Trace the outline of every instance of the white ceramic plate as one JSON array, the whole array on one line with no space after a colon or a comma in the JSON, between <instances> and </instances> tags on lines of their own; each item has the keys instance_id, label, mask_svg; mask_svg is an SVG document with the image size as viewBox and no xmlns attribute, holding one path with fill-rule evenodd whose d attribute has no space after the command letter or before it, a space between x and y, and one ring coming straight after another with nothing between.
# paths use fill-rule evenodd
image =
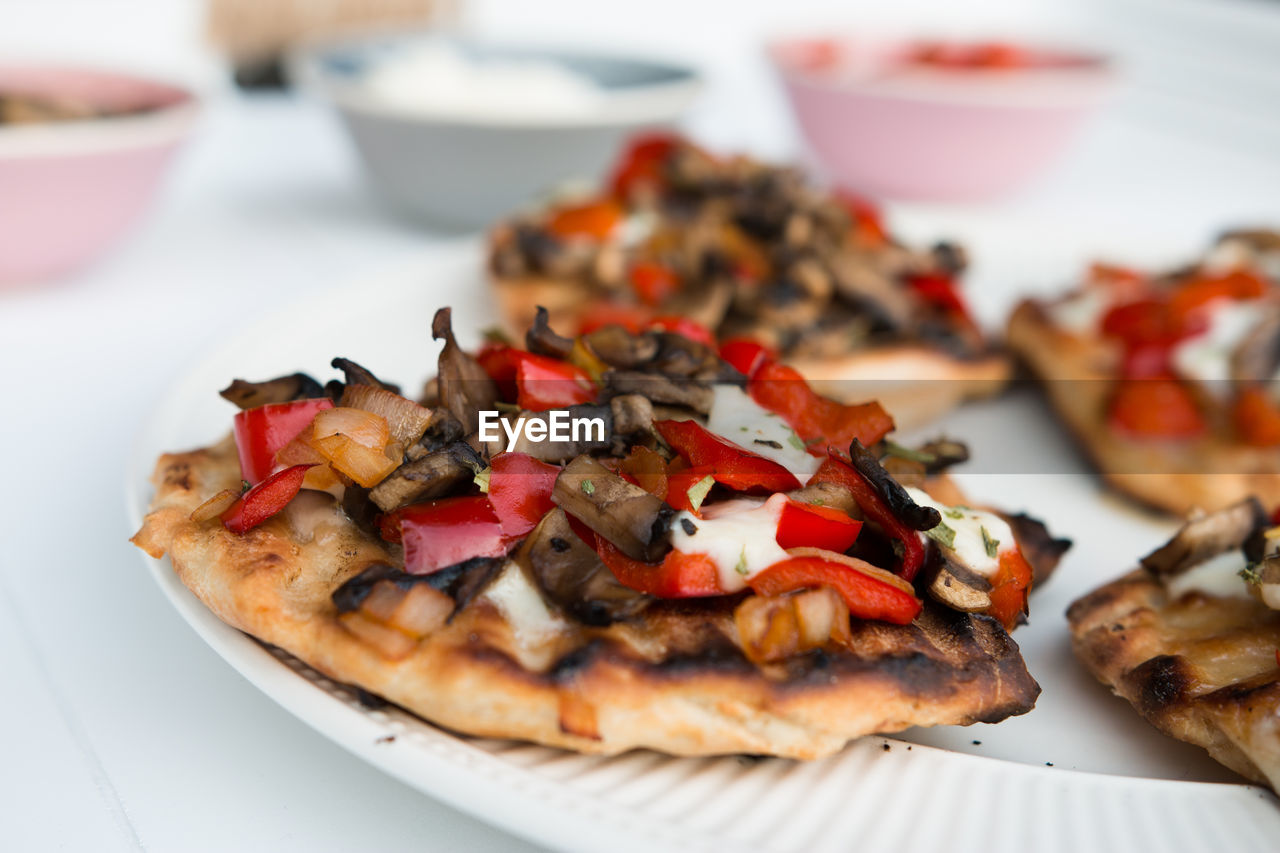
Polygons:
<instances>
[{"instance_id":1,"label":"white ceramic plate","mask_svg":"<svg viewBox=\"0 0 1280 853\"><path fill-rule=\"evenodd\" d=\"M1076 595L1119 573L1170 533L1171 526L1102 494L1031 392L1023 391L952 415L945 430L972 443L977 472L959 477L975 498L1031 511L1077 542L1052 581L1033 596L1031 622L1015 635L1044 691L1034 712L996 725L911 730L894 739L866 737L833 758L813 763L738 758L678 759L642 751L604 759L518 743L471 739L444 732L396 709L370 710L346 687L336 685L283 653L269 650L218 620L178 582L166 561L147 561L158 584L193 628L250 682L317 730L407 784L523 836L561 848L635 850L845 850L849 849L1074 850L1275 850L1280 824L1274 796L1243 784L1196 749L1161 736L1090 678L1070 655L1063 610ZM159 452L209 444L229 429L231 410L216 394L233 377L262 378L302 369L327 378L332 356L347 356L411 388L433 373L437 350L428 330L434 308L450 303L465 346L491 321L474 242L435 246L411 267L318 298L306 323L270 318L205 358L171 390L145 424L135 447L126 494L130 510L138 523L150 497L149 473ZM1045 286L1068 279L1081 247L1061 246L1059 253L1027 252L1025 269L1008 251L1009 268L978 267L973 278L979 315L999 317L1019 286ZM978 246L1012 239L979 232L962 236Z\"/></svg>"}]
</instances>

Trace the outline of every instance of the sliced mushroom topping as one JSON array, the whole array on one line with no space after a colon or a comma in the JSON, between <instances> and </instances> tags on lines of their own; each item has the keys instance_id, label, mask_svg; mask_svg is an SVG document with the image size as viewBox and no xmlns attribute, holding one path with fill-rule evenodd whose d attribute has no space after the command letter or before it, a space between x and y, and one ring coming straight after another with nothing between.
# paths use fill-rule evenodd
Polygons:
<instances>
[{"instance_id":1,"label":"sliced mushroom topping","mask_svg":"<svg viewBox=\"0 0 1280 853\"><path fill-rule=\"evenodd\" d=\"M404 463L370 491L369 498L385 513L413 503L446 495L472 480L477 472L485 466L477 452L464 442L457 441L446 448Z\"/></svg>"},{"instance_id":2,"label":"sliced mushroom topping","mask_svg":"<svg viewBox=\"0 0 1280 853\"><path fill-rule=\"evenodd\" d=\"M407 449L406 457L411 460L419 458L427 454L444 448L466 437L465 428L450 411L444 408L435 408L422 436L418 443Z\"/></svg>"},{"instance_id":3,"label":"sliced mushroom topping","mask_svg":"<svg viewBox=\"0 0 1280 853\"><path fill-rule=\"evenodd\" d=\"M573 341L556 333L549 325L549 313L545 307L538 305L534 321L526 333L526 346L529 352L561 359L567 358L572 350L573 346Z\"/></svg>"},{"instance_id":4,"label":"sliced mushroom topping","mask_svg":"<svg viewBox=\"0 0 1280 853\"><path fill-rule=\"evenodd\" d=\"M591 351L607 365L620 368L634 368L648 363L656 357L659 349L659 342L657 336L649 334L634 335L619 325L608 325L592 331L582 338Z\"/></svg>"},{"instance_id":5,"label":"sliced mushroom topping","mask_svg":"<svg viewBox=\"0 0 1280 853\"><path fill-rule=\"evenodd\" d=\"M603 626L635 616L652 602L652 598L622 585L604 565L597 554L574 533L563 510L558 507L546 515L525 541L515 558L526 563L538 586L549 601L585 624Z\"/></svg>"},{"instance_id":6,"label":"sliced mushroom topping","mask_svg":"<svg viewBox=\"0 0 1280 853\"><path fill-rule=\"evenodd\" d=\"M854 468L865 477L897 518L914 530L923 531L936 527L941 521L941 515L937 509L918 505L898 482L883 468L875 455L855 439L850 446L850 453Z\"/></svg>"},{"instance_id":7,"label":"sliced mushroom topping","mask_svg":"<svg viewBox=\"0 0 1280 853\"><path fill-rule=\"evenodd\" d=\"M746 378L721 360L714 348L672 332L655 333L659 344L659 352L646 369L671 377L710 381L729 381L744 383Z\"/></svg>"},{"instance_id":8,"label":"sliced mushroom topping","mask_svg":"<svg viewBox=\"0 0 1280 853\"><path fill-rule=\"evenodd\" d=\"M1257 498L1250 497L1214 513L1197 515L1188 520L1170 541L1141 560L1142 566L1157 576L1167 577L1181 573L1219 554L1244 546L1257 530L1266 526L1268 522L1267 515Z\"/></svg>"},{"instance_id":9,"label":"sliced mushroom topping","mask_svg":"<svg viewBox=\"0 0 1280 853\"><path fill-rule=\"evenodd\" d=\"M1023 556L1033 570L1033 584L1037 587L1046 581L1056 568L1062 557L1072 546L1072 539L1052 537L1044 523L1040 520L1022 513L1002 516L1011 528Z\"/></svg>"},{"instance_id":10,"label":"sliced mushroom topping","mask_svg":"<svg viewBox=\"0 0 1280 853\"><path fill-rule=\"evenodd\" d=\"M381 388L400 395L400 385L381 381L370 371L357 363L349 359L339 357L332 360L331 366L343 372L346 384L351 385L367 385Z\"/></svg>"},{"instance_id":11,"label":"sliced mushroom topping","mask_svg":"<svg viewBox=\"0 0 1280 853\"><path fill-rule=\"evenodd\" d=\"M992 602L990 596L992 585L986 578L949 559L941 558L936 573L927 590L931 597L949 607L962 612L980 612L990 608ZM934 549L936 553L942 554L940 549Z\"/></svg>"},{"instance_id":12,"label":"sliced mushroom topping","mask_svg":"<svg viewBox=\"0 0 1280 853\"><path fill-rule=\"evenodd\" d=\"M906 330L911 328L914 321L915 305L909 294L867 256L842 252L831 259L836 291L846 302L873 315L890 330Z\"/></svg>"},{"instance_id":13,"label":"sliced mushroom topping","mask_svg":"<svg viewBox=\"0 0 1280 853\"><path fill-rule=\"evenodd\" d=\"M851 492L846 488L835 483L828 482L810 483L800 489L786 493L793 500L803 503L834 508L844 512L854 518L861 518L862 514Z\"/></svg>"},{"instance_id":14,"label":"sliced mushroom topping","mask_svg":"<svg viewBox=\"0 0 1280 853\"><path fill-rule=\"evenodd\" d=\"M662 559L670 549L669 528L674 510L660 499L641 488L630 483L593 458L583 455L573 460L557 477L551 500L635 560L654 563Z\"/></svg>"},{"instance_id":15,"label":"sliced mushroom topping","mask_svg":"<svg viewBox=\"0 0 1280 853\"><path fill-rule=\"evenodd\" d=\"M686 317L709 329L717 329L726 315L733 300L733 284L728 280L721 277L703 282L698 286L691 286L682 291L665 306L665 310L676 316Z\"/></svg>"},{"instance_id":16,"label":"sliced mushroom topping","mask_svg":"<svg viewBox=\"0 0 1280 853\"><path fill-rule=\"evenodd\" d=\"M219 393L223 398L245 410L268 404L282 403L297 400L325 397L325 389L314 379L306 373L297 373L260 382L251 382L237 378L225 389Z\"/></svg>"},{"instance_id":17,"label":"sliced mushroom topping","mask_svg":"<svg viewBox=\"0 0 1280 853\"><path fill-rule=\"evenodd\" d=\"M611 370L604 374L604 397L609 398L625 395L638 395L646 398L653 403L685 407L703 415L709 414L714 400L714 393L706 384L693 381L678 381L670 377L634 371Z\"/></svg>"},{"instance_id":18,"label":"sliced mushroom topping","mask_svg":"<svg viewBox=\"0 0 1280 853\"><path fill-rule=\"evenodd\" d=\"M628 436L651 431L654 418L654 409L648 398L637 394L624 394L612 398L608 403L612 417L612 433L618 436Z\"/></svg>"},{"instance_id":19,"label":"sliced mushroom topping","mask_svg":"<svg viewBox=\"0 0 1280 853\"><path fill-rule=\"evenodd\" d=\"M433 339L446 341L439 358L438 374L441 402L463 426L468 436L478 431L480 410L492 410L499 394L494 383L475 358L467 354L457 343L451 327L451 308L441 308L435 315L432 326Z\"/></svg>"},{"instance_id":20,"label":"sliced mushroom topping","mask_svg":"<svg viewBox=\"0 0 1280 853\"><path fill-rule=\"evenodd\" d=\"M934 263L940 272L950 276L956 276L963 272L968 266L967 252L958 244L948 241L939 241L930 250L930 255Z\"/></svg>"}]
</instances>

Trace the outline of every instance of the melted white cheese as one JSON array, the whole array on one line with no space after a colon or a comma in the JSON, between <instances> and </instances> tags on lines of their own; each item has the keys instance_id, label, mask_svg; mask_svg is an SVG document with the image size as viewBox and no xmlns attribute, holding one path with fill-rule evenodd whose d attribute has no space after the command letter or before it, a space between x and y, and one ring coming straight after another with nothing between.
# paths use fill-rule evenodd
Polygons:
<instances>
[{"instance_id":1,"label":"melted white cheese","mask_svg":"<svg viewBox=\"0 0 1280 853\"><path fill-rule=\"evenodd\" d=\"M921 489L907 486L907 492L918 505L936 508L942 515L942 523L955 532L950 548L938 542L939 547L946 549L956 561L968 569L987 577L993 577L999 570L999 553L1016 547L1016 542L1010 527L1003 519L992 513L960 506L952 507L938 502ZM997 554L993 557L988 553L987 540L994 541Z\"/></svg>"},{"instance_id":2,"label":"melted white cheese","mask_svg":"<svg viewBox=\"0 0 1280 853\"><path fill-rule=\"evenodd\" d=\"M1088 287L1048 305L1045 309L1053 323L1062 330L1081 336L1093 335L1098 331L1103 317L1111 307L1112 301L1110 294L1100 287Z\"/></svg>"},{"instance_id":3,"label":"melted white cheese","mask_svg":"<svg viewBox=\"0 0 1280 853\"><path fill-rule=\"evenodd\" d=\"M1169 579L1166 583L1166 590L1171 600L1175 600L1188 593L1194 591L1210 596L1223 597L1251 597L1248 584L1238 573L1247 566L1245 557L1241 549L1233 549L1215 556L1196 566Z\"/></svg>"},{"instance_id":4,"label":"melted white cheese","mask_svg":"<svg viewBox=\"0 0 1280 853\"><path fill-rule=\"evenodd\" d=\"M734 592L745 588L747 579L789 556L776 541L780 515L787 499L784 494L776 494L763 502L747 498L728 501L707 507L704 519L684 510L677 514L672 523L672 543L675 550L687 553L707 554L717 566L722 590ZM695 529L692 535L686 531L686 521Z\"/></svg>"},{"instance_id":5,"label":"melted white cheese","mask_svg":"<svg viewBox=\"0 0 1280 853\"><path fill-rule=\"evenodd\" d=\"M512 629L516 642L527 648L542 644L564 630L566 626L562 619L551 611L541 596L517 564L509 562L500 574L485 590L483 595L499 609Z\"/></svg>"},{"instance_id":6,"label":"melted white cheese","mask_svg":"<svg viewBox=\"0 0 1280 853\"><path fill-rule=\"evenodd\" d=\"M1222 299L1210 303L1207 307L1209 326L1204 332L1181 342L1173 350L1172 363L1179 374L1187 379L1205 383L1211 392L1225 394L1229 392L1230 364L1232 354L1261 318L1260 303L1256 300L1239 301Z\"/></svg>"},{"instance_id":7,"label":"melted white cheese","mask_svg":"<svg viewBox=\"0 0 1280 853\"><path fill-rule=\"evenodd\" d=\"M1259 584L1258 590L1262 601L1269 609L1280 610L1280 584L1269 583Z\"/></svg>"},{"instance_id":8,"label":"melted white cheese","mask_svg":"<svg viewBox=\"0 0 1280 853\"><path fill-rule=\"evenodd\" d=\"M819 466L819 460L806 451L804 443L782 418L758 405L739 386L717 383L713 388L714 398L706 429L749 451L778 463L795 475L802 485L808 482Z\"/></svg>"}]
</instances>

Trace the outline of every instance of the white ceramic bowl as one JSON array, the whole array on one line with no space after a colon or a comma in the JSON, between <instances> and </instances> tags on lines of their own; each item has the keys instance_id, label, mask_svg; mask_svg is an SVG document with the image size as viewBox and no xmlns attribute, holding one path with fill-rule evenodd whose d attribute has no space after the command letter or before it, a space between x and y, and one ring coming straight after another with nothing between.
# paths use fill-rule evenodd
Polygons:
<instances>
[{"instance_id":1,"label":"white ceramic bowl","mask_svg":"<svg viewBox=\"0 0 1280 853\"><path fill-rule=\"evenodd\" d=\"M546 60L592 80L604 93L590 111L581 114L541 113L529 110L483 114L477 111L433 111L429 107L391 102L378 96L364 82L369 69L426 40L444 38L420 33L379 36L310 48L291 57L291 75L298 84L334 104L349 132L373 187L396 211L417 222L436 227L480 228L571 179L599 180L626 138L642 129L669 127L683 114L701 87L695 70L661 61L446 39L447 43L475 62L490 60Z\"/></svg>"}]
</instances>

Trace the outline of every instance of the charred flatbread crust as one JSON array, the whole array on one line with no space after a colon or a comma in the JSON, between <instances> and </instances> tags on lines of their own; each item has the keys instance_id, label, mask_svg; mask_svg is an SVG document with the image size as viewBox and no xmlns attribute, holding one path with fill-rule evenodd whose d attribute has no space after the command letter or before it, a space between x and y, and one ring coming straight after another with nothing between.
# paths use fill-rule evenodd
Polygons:
<instances>
[{"instance_id":1,"label":"charred flatbread crust","mask_svg":"<svg viewBox=\"0 0 1280 853\"><path fill-rule=\"evenodd\" d=\"M1114 379L1115 353L1101 341L1079 337L1057 327L1036 302L1022 302L1010 318L1006 343L1041 381L1053 409L1111 486L1149 506L1181 517L1197 507L1211 512L1254 494L1267 506L1280 503L1280 450L1256 448L1210 439L1176 443L1128 440L1109 429L1106 420L1108 395Z\"/></svg>"},{"instance_id":2,"label":"charred flatbread crust","mask_svg":"<svg viewBox=\"0 0 1280 853\"><path fill-rule=\"evenodd\" d=\"M929 424L965 401L995 396L1008 384L1012 371L1012 361L1005 352L995 351L966 359L923 344L899 343L862 348L837 358L802 358L787 361L801 373L817 393L848 404L877 399L893 417L898 429L911 429ZM511 279L494 278L494 288L506 329L517 336L530 326L539 306L547 307L552 328L575 329L583 307L598 296L584 283L531 276Z\"/></svg>"},{"instance_id":3,"label":"charred flatbread crust","mask_svg":"<svg viewBox=\"0 0 1280 853\"><path fill-rule=\"evenodd\" d=\"M1275 653L1280 646L1280 614L1251 599L1217 597L1191 592L1171 602L1162 583L1141 569L1103 586L1073 603L1068 611L1075 652L1095 676L1165 734L1205 748L1216 760L1244 776L1280 791L1280 670Z\"/></svg>"},{"instance_id":4,"label":"charred flatbread crust","mask_svg":"<svg viewBox=\"0 0 1280 853\"><path fill-rule=\"evenodd\" d=\"M538 644L522 643L496 608L482 596L402 659L392 661L345 629L330 596L347 579L388 556L383 545L362 533L318 493L305 493L281 514L243 536L232 535L217 522L195 523L188 516L206 498L238 483L240 475L234 447L229 440L208 449L163 456L156 467L154 504L134 542L156 558L168 553L178 577L225 622L294 655L330 678L362 687L446 728L482 736L524 739L591 753L614 753L641 746L676 754L759 753L811 759L834 752L859 735L925 725L992 722L1030 710L1039 692L1014 643L994 619L952 612L931 603L912 626L855 622L853 648L815 652L763 670L748 662L731 642L730 608L710 601L662 603L635 622L568 632Z\"/></svg>"}]
</instances>

